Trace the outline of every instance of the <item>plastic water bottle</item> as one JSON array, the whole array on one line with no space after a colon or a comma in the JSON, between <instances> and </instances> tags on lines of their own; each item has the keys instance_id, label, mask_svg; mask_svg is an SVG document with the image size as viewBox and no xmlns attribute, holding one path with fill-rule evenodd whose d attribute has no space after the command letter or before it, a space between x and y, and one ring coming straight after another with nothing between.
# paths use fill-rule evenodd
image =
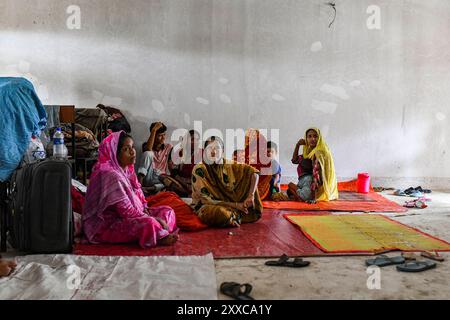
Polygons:
<instances>
[{"instance_id":1,"label":"plastic water bottle","mask_svg":"<svg viewBox=\"0 0 450 320\"><path fill-rule=\"evenodd\" d=\"M53 158L58 159L66 159L67 155L67 149L65 148L64 141L64 135L61 130L62 129L58 127L55 132L53 136Z\"/></svg>"}]
</instances>

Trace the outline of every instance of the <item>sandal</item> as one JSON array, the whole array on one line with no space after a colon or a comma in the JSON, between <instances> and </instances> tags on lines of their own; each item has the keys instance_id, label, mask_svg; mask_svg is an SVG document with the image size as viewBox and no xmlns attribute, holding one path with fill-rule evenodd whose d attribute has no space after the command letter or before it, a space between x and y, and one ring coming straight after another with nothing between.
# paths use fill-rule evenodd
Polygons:
<instances>
[{"instance_id":1,"label":"sandal","mask_svg":"<svg viewBox=\"0 0 450 320\"><path fill-rule=\"evenodd\" d=\"M423 193L430 193L433 192L429 189L424 189L420 186L419 186L415 188L413 188L417 191Z\"/></svg>"},{"instance_id":2,"label":"sandal","mask_svg":"<svg viewBox=\"0 0 450 320\"><path fill-rule=\"evenodd\" d=\"M284 254L276 261L267 261L266 260L265 265L270 266L280 266L298 268L305 267L310 265L310 261L304 261L303 259L299 258L294 258L293 262L288 260L291 258Z\"/></svg>"},{"instance_id":3,"label":"sandal","mask_svg":"<svg viewBox=\"0 0 450 320\"><path fill-rule=\"evenodd\" d=\"M392 257L392 258L385 255L380 255L374 259L370 259L366 260L366 265L369 266L375 266L382 267L396 264L400 264L405 263L405 258L401 256Z\"/></svg>"},{"instance_id":4,"label":"sandal","mask_svg":"<svg viewBox=\"0 0 450 320\"><path fill-rule=\"evenodd\" d=\"M396 267L398 271L407 272L420 272L431 269L436 267L436 263L431 261L411 261L404 264L399 265Z\"/></svg>"},{"instance_id":5,"label":"sandal","mask_svg":"<svg viewBox=\"0 0 450 320\"><path fill-rule=\"evenodd\" d=\"M429 252L425 251L427 252L422 252L421 255L423 257L440 262L446 261L445 260L445 258L441 256L436 252L436 253Z\"/></svg>"},{"instance_id":6,"label":"sandal","mask_svg":"<svg viewBox=\"0 0 450 320\"><path fill-rule=\"evenodd\" d=\"M399 189L398 189L394 191L393 194L393 195L400 196L408 196L403 190Z\"/></svg>"},{"instance_id":7,"label":"sandal","mask_svg":"<svg viewBox=\"0 0 450 320\"><path fill-rule=\"evenodd\" d=\"M252 290L253 286L247 283L243 284L241 284L234 282L225 282L221 284L220 289L221 293L222 293L237 300L254 300L254 298L249 295Z\"/></svg>"},{"instance_id":8,"label":"sandal","mask_svg":"<svg viewBox=\"0 0 450 320\"><path fill-rule=\"evenodd\" d=\"M409 208L416 208L423 209L428 207L425 202L421 199L417 199L410 201L406 201L404 205L404 207Z\"/></svg>"}]
</instances>

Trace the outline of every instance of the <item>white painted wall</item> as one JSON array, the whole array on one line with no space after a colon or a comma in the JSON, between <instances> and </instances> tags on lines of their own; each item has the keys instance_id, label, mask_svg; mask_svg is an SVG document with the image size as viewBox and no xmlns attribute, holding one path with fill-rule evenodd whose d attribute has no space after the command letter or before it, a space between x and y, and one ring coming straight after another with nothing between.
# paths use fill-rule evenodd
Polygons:
<instances>
[{"instance_id":1,"label":"white painted wall","mask_svg":"<svg viewBox=\"0 0 450 320\"><path fill-rule=\"evenodd\" d=\"M321 0L75 0L0 0L0 75L23 75L33 81L43 101L49 104L74 104L78 107L95 107L99 102L122 107L131 122L136 140L143 141L147 136L149 123L157 119L163 120L172 129L179 127L191 128L194 120L203 120L203 128L280 128L281 162L286 176L295 176L295 168L289 162L294 144L308 126L314 125L321 128L334 154L338 177L354 177L358 171L368 171L372 177L419 178L448 183L450 179L450 43L448 35L450 28L450 1L444 0L336 0L337 18L331 27L332 10ZM66 8L73 3L81 7L81 30L68 30ZM369 15L365 10L373 3L381 8L381 30L369 30L366 25Z\"/></svg>"}]
</instances>

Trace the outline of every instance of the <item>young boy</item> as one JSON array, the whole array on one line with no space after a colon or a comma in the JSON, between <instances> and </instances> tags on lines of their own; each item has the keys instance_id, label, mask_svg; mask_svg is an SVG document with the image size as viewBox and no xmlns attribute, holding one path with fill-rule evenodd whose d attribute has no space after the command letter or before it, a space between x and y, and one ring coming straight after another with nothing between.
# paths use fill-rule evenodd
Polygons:
<instances>
[{"instance_id":1,"label":"young boy","mask_svg":"<svg viewBox=\"0 0 450 320\"><path fill-rule=\"evenodd\" d=\"M298 184L290 183L289 185L288 194L293 200L306 202L309 203L315 203L315 196L312 190L311 186L313 182L313 164L312 160L308 159L304 159L302 155L299 155L299 150L301 146L306 146L306 140L302 138L297 143L295 147L292 159L292 163L298 165L297 169L298 177ZM310 146L314 148L317 143L318 137L314 130L309 130L307 133L307 137Z\"/></svg>"},{"instance_id":2,"label":"young boy","mask_svg":"<svg viewBox=\"0 0 450 320\"><path fill-rule=\"evenodd\" d=\"M271 164L272 178L270 184L270 193L269 195L271 199L273 194L281 192L281 186L280 188L281 180L281 167L279 163L276 159L277 157L278 149L277 144L271 141L267 141L267 155L271 160Z\"/></svg>"},{"instance_id":3,"label":"young boy","mask_svg":"<svg viewBox=\"0 0 450 320\"><path fill-rule=\"evenodd\" d=\"M167 128L162 122L156 122L151 124L150 129L150 135L147 142L143 143L142 147L143 155L142 153L141 163L138 169L138 178L143 190L146 195L159 192L165 187L162 181L163 175L170 175L169 164L169 156L172 149L172 144L165 144L165 141Z\"/></svg>"}]
</instances>

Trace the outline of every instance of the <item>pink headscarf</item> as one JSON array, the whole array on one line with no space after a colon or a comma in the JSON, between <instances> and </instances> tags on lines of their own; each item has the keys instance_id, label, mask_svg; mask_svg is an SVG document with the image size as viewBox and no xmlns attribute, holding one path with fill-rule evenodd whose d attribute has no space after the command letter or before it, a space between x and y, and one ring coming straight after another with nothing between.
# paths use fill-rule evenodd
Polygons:
<instances>
[{"instance_id":1,"label":"pink headscarf","mask_svg":"<svg viewBox=\"0 0 450 320\"><path fill-rule=\"evenodd\" d=\"M130 202L132 206L142 212L147 205L141 186L134 171L134 166L130 165L124 169L121 167L117 158L117 150L120 136L123 131L113 133L103 140L99 147L99 154L97 163L94 166L86 196L83 213L83 221L91 219L90 223L84 225L86 235L88 236L96 233L98 227L104 219L103 214L107 208L119 202L124 201ZM92 218L98 222L92 223Z\"/></svg>"}]
</instances>

